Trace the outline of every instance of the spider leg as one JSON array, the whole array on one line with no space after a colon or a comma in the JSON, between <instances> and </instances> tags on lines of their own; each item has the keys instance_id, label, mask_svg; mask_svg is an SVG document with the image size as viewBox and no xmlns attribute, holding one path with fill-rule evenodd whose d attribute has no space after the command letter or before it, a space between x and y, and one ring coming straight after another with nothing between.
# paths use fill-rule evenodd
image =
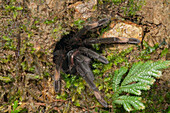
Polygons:
<instances>
[{"instance_id":1,"label":"spider leg","mask_svg":"<svg viewBox=\"0 0 170 113\"><path fill-rule=\"evenodd\" d=\"M61 89L61 85L60 72L60 68L57 68L56 66L54 77L54 88L56 92L59 92Z\"/></svg>"},{"instance_id":2,"label":"spider leg","mask_svg":"<svg viewBox=\"0 0 170 113\"><path fill-rule=\"evenodd\" d=\"M102 62L103 63L107 64L110 62L103 56L102 56L95 52L87 48L83 47L79 47L79 51L84 54L85 54L90 57L98 60Z\"/></svg>"},{"instance_id":3,"label":"spider leg","mask_svg":"<svg viewBox=\"0 0 170 113\"><path fill-rule=\"evenodd\" d=\"M110 21L111 20L107 18L103 18L105 19L102 19L96 22L89 24L88 25L83 27L76 35L76 37L80 37L86 33L88 31L102 26L109 23Z\"/></svg>"},{"instance_id":4,"label":"spider leg","mask_svg":"<svg viewBox=\"0 0 170 113\"><path fill-rule=\"evenodd\" d=\"M77 32L73 38L71 38L69 42L71 43L69 44L74 44L76 40L77 41L82 39L80 38L87 33L86 32L99 27L102 26L107 25L110 21L110 19L106 18L104 19L102 19L97 22L91 23L93 24L87 24L89 25L85 26Z\"/></svg>"},{"instance_id":5,"label":"spider leg","mask_svg":"<svg viewBox=\"0 0 170 113\"><path fill-rule=\"evenodd\" d=\"M86 28L88 30L94 29L100 27L109 23L110 21L111 20L107 18L103 18L105 19L102 19L98 21L87 25Z\"/></svg>"},{"instance_id":6,"label":"spider leg","mask_svg":"<svg viewBox=\"0 0 170 113\"><path fill-rule=\"evenodd\" d=\"M61 67L63 60L62 61L62 56L57 56L62 54L63 53L59 50L58 50L54 52L53 53L53 61L56 65L55 73L54 74L54 88L57 93L61 90L61 82L60 73Z\"/></svg>"},{"instance_id":7,"label":"spider leg","mask_svg":"<svg viewBox=\"0 0 170 113\"><path fill-rule=\"evenodd\" d=\"M94 39L96 38L92 39L88 39L84 41L85 46L86 45L97 44L99 43L100 44L127 44L125 43L132 44L136 44L140 43L140 40L136 39L137 38L133 38L119 37L109 37L105 38L100 38Z\"/></svg>"},{"instance_id":8,"label":"spider leg","mask_svg":"<svg viewBox=\"0 0 170 113\"><path fill-rule=\"evenodd\" d=\"M89 78L90 77L89 74L90 74L89 71L91 72L91 71L88 65L85 61L86 60L82 60L82 56L84 56L79 54L75 56L76 69L77 71L89 85L93 90L94 92L94 94L98 101L105 107L107 107L107 103L102 97L100 94L99 90L98 89L95 84L94 85L93 79ZM84 67L88 67L88 69L86 68Z\"/></svg>"},{"instance_id":9,"label":"spider leg","mask_svg":"<svg viewBox=\"0 0 170 113\"><path fill-rule=\"evenodd\" d=\"M68 52L71 54L69 56L71 57L67 59L71 59L71 64L68 65L77 65L83 69L83 72L87 72L86 73L89 79L93 81L94 80L94 76L89 66L90 60L91 59L87 57L80 54L78 50L76 50ZM80 62L77 62L78 61ZM77 64L74 64L75 63Z\"/></svg>"}]
</instances>

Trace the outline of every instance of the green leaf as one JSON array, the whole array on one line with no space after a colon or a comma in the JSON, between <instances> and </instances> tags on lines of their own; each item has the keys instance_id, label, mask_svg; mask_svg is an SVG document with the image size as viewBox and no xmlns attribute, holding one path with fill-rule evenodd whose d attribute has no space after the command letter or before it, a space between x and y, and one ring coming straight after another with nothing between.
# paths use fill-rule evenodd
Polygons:
<instances>
[{"instance_id":1,"label":"green leaf","mask_svg":"<svg viewBox=\"0 0 170 113\"><path fill-rule=\"evenodd\" d=\"M12 39L8 38L10 37L4 36L2 38L7 41L10 41Z\"/></svg>"},{"instance_id":2,"label":"green leaf","mask_svg":"<svg viewBox=\"0 0 170 113\"><path fill-rule=\"evenodd\" d=\"M74 21L74 24L77 25L84 23L84 20L79 19L76 21Z\"/></svg>"},{"instance_id":3,"label":"green leaf","mask_svg":"<svg viewBox=\"0 0 170 113\"><path fill-rule=\"evenodd\" d=\"M83 28L83 23L86 21L79 19L78 20L74 22L74 26L75 24L78 28L79 29Z\"/></svg>"},{"instance_id":4,"label":"green leaf","mask_svg":"<svg viewBox=\"0 0 170 113\"><path fill-rule=\"evenodd\" d=\"M18 100L16 100L15 102L14 100L13 110L15 110L18 106Z\"/></svg>"},{"instance_id":5,"label":"green leaf","mask_svg":"<svg viewBox=\"0 0 170 113\"><path fill-rule=\"evenodd\" d=\"M148 75L156 77L160 77L162 74L162 72L157 70L154 70L154 69L150 71L149 70Z\"/></svg>"},{"instance_id":6,"label":"green leaf","mask_svg":"<svg viewBox=\"0 0 170 113\"><path fill-rule=\"evenodd\" d=\"M141 82L146 83L150 85L152 85L155 81L155 79L149 76L141 76L137 77L138 81Z\"/></svg>"},{"instance_id":7,"label":"green leaf","mask_svg":"<svg viewBox=\"0 0 170 113\"><path fill-rule=\"evenodd\" d=\"M80 104L79 100L76 100L75 103L76 106L80 106Z\"/></svg>"},{"instance_id":8,"label":"green leaf","mask_svg":"<svg viewBox=\"0 0 170 113\"><path fill-rule=\"evenodd\" d=\"M94 69L93 72L95 74L100 74L100 70L98 69Z\"/></svg>"},{"instance_id":9,"label":"green leaf","mask_svg":"<svg viewBox=\"0 0 170 113\"><path fill-rule=\"evenodd\" d=\"M24 8L20 7L16 7L16 10L22 10Z\"/></svg>"},{"instance_id":10,"label":"green leaf","mask_svg":"<svg viewBox=\"0 0 170 113\"><path fill-rule=\"evenodd\" d=\"M141 81L138 79L146 76L160 77L162 75L161 71L158 71L158 69L164 69L168 67L169 67L170 63L170 61L159 61L152 63L154 62L149 61L145 63L140 62L133 65L128 74L123 81L121 85L121 86L126 85L132 82L136 82Z\"/></svg>"},{"instance_id":11,"label":"green leaf","mask_svg":"<svg viewBox=\"0 0 170 113\"><path fill-rule=\"evenodd\" d=\"M72 101L73 103L76 99L76 95L73 95L72 97Z\"/></svg>"},{"instance_id":12,"label":"green leaf","mask_svg":"<svg viewBox=\"0 0 170 113\"><path fill-rule=\"evenodd\" d=\"M150 86L149 85L145 83L140 82L138 83L131 84L129 85L123 86L118 90L123 91L129 93L131 93L137 95L141 95L141 91L139 90L146 90L150 89Z\"/></svg>"},{"instance_id":13,"label":"green leaf","mask_svg":"<svg viewBox=\"0 0 170 113\"><path fill-rule=\"evenodd\" d=\"M111 63L109 63L105 65L104 66L102 70L103 73L110 69L111 69L113 64Z\"/></svg>"},{"instance_id":14,"label":"green leaf","mask_svg":"<svg viewBox=\"0 0 170 113\"><path fill-rule=\"evenodd\" d=\"M66 81L66 88L70 88L71 84L70 81Z\"/></svg>"},{"instance_id":15,"label":"green leaf","mask_svg":"<svg viewBox=\"0 0 170 113\"><path fill-rule=\"evenodd\" d=\"M150 68L152 68L156 70L159 69L164 69L169 67L170 65L170 60L166 60L168 61L158 61L153 63Z\"/></svg>"},{"instance_id":16,"label":"green leaf","mask_svg":"<svg viewBox=\"0 0 170 113\"><path fill-rule=\"evenodd\" d=\"M7 83L13 81L9 78L11 77L6 77L0 76L0 80L6 82Z\"/></svg>"},{"instance_id":17,"label":"green leaf","mask_svg":"<svg viewBox=\"0 0 170 113\"><path fill-rule=\"evenodd\" d=\"M123 106L125 110L129 112L133 110L131 105L128 103L123 103Z\"/></svg>"},{"instance_id":18,"label":"green leaf","mask_svg":"<svg viewBox=\"0 0 170 113\"><path fill-rule=\"evenodd\" d=\"M75 81L74 86L78 87L79 84L76 82Z\"/></svg>"},{"instance_id":19,"label":"green leaf","mask_svg":"<svg viewBox=\"0 0 170 113\"><path fill-rule=\"evenodd\" d=\"M13 14L14 19L16 19L16 18L18 14L18 12L16 11L14 11Z\"/></svg>"},{"instance_id":20,"label":"green leaf","mask_svg":"<svg viewBox=\"0 0 170 113\"><path fill-rule=\"evenodd\" d=\"M124 57L125 56L133 50L133 47L130 47L126 49L119 54Z\"/></svg>"},{"instance_id":21,"label":"green leaf","mask_svg":"<svg viewBox=\"0 0 170 113\"><path fill-rule=\"evenodd\" d=\"M143 103L141 101L140 103L141 97L131 96L121 96L119 97L118 98L118 99L114 101L114 103L123 105L124 109L128 111L132 111L133 109L130 107L133 106L133 108L137 110L144 109L145 109L145 107Z\"/></svg>"},{"instance_id":22,"label":"green leaf","mask_svg":"<svg viewBox=\"0 0 170 113\"><path fill-rule=\"evenodd\" d=\"M165 48L161 53L161 57L166 56L166 55L168 52L169 51L168 48Z\"/></svg>"},{"instance_id":23,"label":"green leaf","mask_svg":"<svg viewBox=\"0 0 170 113\"><path fill-rule=\"evenodd\" d=\"M117 92L116 91L118 90L119 86L118 86L120 82L123 75L127 72L128 68L124 67L119 68L121 69L115 71L113 79L113 84L112 85L113 91Z\"/></svg>"},{"instance_id":24,"label":"green leaf","mask_svg":"<svg viewBox=\"0 0 170 113\"><path fill-rule=\"evenodd\" d=\"M80 95L81 94L83 89L84 89L84 86L80 85L81 86L77 87L77 91Z\"/></svg>"}]
</instances>

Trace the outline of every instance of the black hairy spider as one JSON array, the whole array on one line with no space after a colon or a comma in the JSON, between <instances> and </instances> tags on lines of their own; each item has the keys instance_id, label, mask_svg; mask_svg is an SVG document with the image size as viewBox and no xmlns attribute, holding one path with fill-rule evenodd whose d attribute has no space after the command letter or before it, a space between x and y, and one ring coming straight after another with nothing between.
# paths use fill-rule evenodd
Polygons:
<instances>
[{"instance_id":1,"label":"black hairy spider","mask_svg":"<svg viewBox=\"0 0 170 113\"><path fill-rule=\"evenodd\" d=\"M100 94L99 90L98 89L95 85L93 81L94 80L94 76L90 68L90 64L91 58L96 59L105 64L109 63L107 59L103 56L100 55L93 50L86 48L93 44L98 44L96 43L105 44L111 44L122 43L137 44L141 41L140 40L133 38L118 37L98 38L88 38L85 36L88 30L89 31L90 31L96 28L98 28L102 26L106 26L110 21L110 20L106 18L96 22L95 22L86 26L84 26L81 30L76 33L71 33L67 35L66 35L58 42L56 44L53 54L53 61L56 65L55 76L54 74L55 84L55 90L56 92L60 91L60 70L67 74L77 74L81 75L84 79L94 91L94 94L98 101L105 107L107 107L107 104Z\"/></svg>"}]
</instances>

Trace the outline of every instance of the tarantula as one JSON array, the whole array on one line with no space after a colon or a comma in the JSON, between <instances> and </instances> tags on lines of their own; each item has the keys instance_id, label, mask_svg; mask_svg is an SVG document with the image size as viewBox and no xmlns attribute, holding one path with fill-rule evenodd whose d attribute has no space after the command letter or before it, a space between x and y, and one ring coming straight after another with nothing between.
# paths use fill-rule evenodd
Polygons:
<instances>
[{"instance_id":1,"label":"tarantula","mask_svg":"<svg viewBox=\"0 0 170 113\"><path fill-rule=\"evenodd\" d=\"M93 44L98 44L96 43L105 44L113 44L122 43L137 44L141 41L140 40L133 38L118 37L98 38L88 38L85 36L87 32L93 30L93 29L108 25L109 22L110 24L110 19L105 18L97 22L95 22L86 26L84 26L81 30L76 33L73 33L73 32L69 34L64 36L58 43L57 41L53 54L53 61L56 65L56 67L54 77L55 83L54 81L55 90L56 92L60 91L61 86L60 81L60 70L67 74L77 74L81 75L84 79L94 91L94 94L98 101L105 107L107 107L108 106L106 101L102 98L98 89L94 83L94 76L90 68L90 64L91 58L96 59L105 64L107 64L109 63L107 59L103 56L100 55L93 50L86 48Z\"/></svg>"}]
</instances>

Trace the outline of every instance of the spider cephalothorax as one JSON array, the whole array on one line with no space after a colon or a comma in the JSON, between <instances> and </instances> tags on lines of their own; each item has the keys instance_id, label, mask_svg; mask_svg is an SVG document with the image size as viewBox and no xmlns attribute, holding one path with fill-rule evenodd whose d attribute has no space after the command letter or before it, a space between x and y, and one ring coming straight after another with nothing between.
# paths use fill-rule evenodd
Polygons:
<instances>
[{"instance_id":1,"label":"spider cephalothorax","mask_svg":"<svg viewBox=\"0 0 170 113\"><path fill-rule=\"evenodd\" d=\"M58 42L56 44L53 54L53 60L56 65L55 76L54 74L55 84L55 89L57 93L60 89L60 70L68 74L77 74L81 75L93 90L94 92L94 94L98 101L105 107L107 107L107 104L100 94L99 90L98 89L95 85L93 81L94 80L94 76L90 68L90 64L91 58L96 59L105 64L109 63L107 59L103 56L102 56L90 49L87 48L90 46L90 45L99 43L102 44L110 44L123 43L138 44L140 41L138 39L132 38L119 37L97 38L89 38L85 37L86 32L96 28L98 28L102 26L106 26L110 21L110 20L106 18L96 22L95 22L86 26L84 26L81 30L76 33L71 33L67 35L66 35Z\"/></svg>"}]
</instances>

